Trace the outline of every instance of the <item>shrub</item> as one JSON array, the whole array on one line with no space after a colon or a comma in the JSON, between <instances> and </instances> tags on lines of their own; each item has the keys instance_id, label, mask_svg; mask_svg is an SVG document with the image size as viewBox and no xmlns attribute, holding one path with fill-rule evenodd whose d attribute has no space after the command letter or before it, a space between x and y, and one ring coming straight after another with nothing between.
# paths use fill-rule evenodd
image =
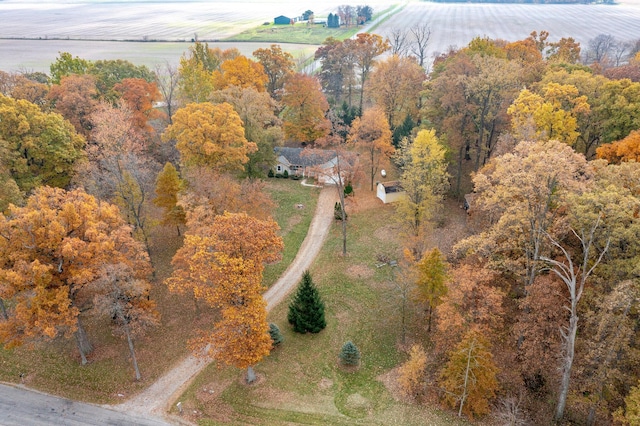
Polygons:
<instances>
[{"instance_id":1,"label":"shrub","mask_svg":"<svg viewBox=\"0 0 640 426\"><path fill-rule=\"evenodd\" d=\"M347 341L342 347L339 357L343 365L352 366L358 365L360 358L360 351L353 342Z\"/></svg>"},{"instance_id":2,"label":"shrub","mask_svg":"<svg viewBox=\"0 0 640 426\"><path fill-rule=\"evenodd\" d=\"M310 332L317 333L326 327L326 323L324 313L325 308L318 291L313 282L309 271L305 271L292 302L289 306L288 321L293 327L295 332L302 333Z\"/></svg>"},{"instance_id":3,"label":"shrub","mask_svg":"<svg viewBox=\"0 0 640 426\"><path fill-rule=\"evenodd\" d=\"M268 173L268 177L271 178L273 178L275 175L273 169L269 169Z\"/></svg>"},{"instance_id":4,"label":"shrub","mask_svg":"<svg viewBox=\"0 0 640 426\"><path fill-rule=\"evenodd\" d=\"M344 188L344 195L347 196L353 195L353 187L351 183L352 182L348 182Z\"/></svg>"},{"instance_id":5,"label":"shrub","mask_svg":"<svg viewBox=\"0 0 640 426\"><path fill-rule=\"evenodd\" d=\"M276 324L270 322L269 327L269 333L271 338L273 342L273 346L275 347L279 345L284 341L284 337L283 337L279 328Z\"/></svg>"},{"instance_id":6,"label":"shrub","mask_svg":"<svg viewBox=\"0 0 640 426\"><path fill-rule=\"evenodd\" d=\"M416 397L421 396L425 389L425 376L427 361L427 357L425 351L418 345L413 345L410 350L410 358L400 367L398 381L401 389L409 396Z\"/></svg>"},{"instance_id":7,"label":"shrub","mask_svg":"<svg viewBox=\"0 0 640 426\"><path fill-rule=\"evenodd\" d=\"M334 218L337 220L342 220L342 207L340 202L336 202L334 206ZM345 220L348 217L345 211Z\"/></svg>"},{"instance_id":8,"label":"shrub","mask_svg":"<svg viewBox=\"0 0 640 426\"><path fill-rule=\"evenodd\" d=\"M275 178L281 178L284 176L280 173L276 173L275 176Z\"/></svg>"},{"instance_id":9,"label":"shrub","mask_svg":"<svg viewBox=\"0 0 640 426\"><path fill-rule=\"evenodd\" d=\"M289 174L287 170L285 170L283 174L283 178L287 179L289 176Z\"/></svg>"}]
</instances>

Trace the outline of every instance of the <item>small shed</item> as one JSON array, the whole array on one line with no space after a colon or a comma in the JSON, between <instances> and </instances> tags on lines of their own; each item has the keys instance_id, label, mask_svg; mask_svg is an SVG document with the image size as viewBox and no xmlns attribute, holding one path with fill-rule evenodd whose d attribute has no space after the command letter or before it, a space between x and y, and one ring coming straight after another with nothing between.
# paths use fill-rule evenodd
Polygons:
<instances>
[{"instance_id":1,"label":"small shed","mask_svg":"<svg viewBox=\"0 0 640 426\"><path fill-rule=\"evenodd\" d=\"M402 198L406 196L406 193L398 181L393 181L389 182L377 182L377 197L382 200L384 204L396 202Z\"/></svg>"},{"instance_id":2,"label":"small shed","mask_svg":"<svg viewBox=\"0 0 640 426\"><path fill-rule=\"evenodd\" d=\"M291 22L291 18L281 15L279 16L274 18L274 24L277 25L289 25Z\"/></svg>"}]
</instances>

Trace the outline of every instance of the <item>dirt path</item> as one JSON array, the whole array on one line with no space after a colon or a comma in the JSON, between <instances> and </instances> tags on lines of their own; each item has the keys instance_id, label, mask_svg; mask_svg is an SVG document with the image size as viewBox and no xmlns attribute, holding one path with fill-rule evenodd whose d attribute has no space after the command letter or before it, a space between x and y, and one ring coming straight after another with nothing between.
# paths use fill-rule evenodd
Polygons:
<instances>
[{"instance_id":1,"label":"dirt path","mask_svg":"<svg viewBox=\"0 0 640 426\"><path fill-rule=\"evenodd\" d=\"M338 198L335 187L328 186L321 189L315 213L306 236L295 259L276 283L264 294L268 311L281 302L300 280L303 272L309 268L322 247L333 221L334 205ZM118 410L139 415L166 416L167 411L194 378L208 365L209 361L190 355L169 371L143 392L130 400L126 402L113 407ZM172 416L170 420L179 424L190 424L183 419Z\"/></svg>"}]
</instances>

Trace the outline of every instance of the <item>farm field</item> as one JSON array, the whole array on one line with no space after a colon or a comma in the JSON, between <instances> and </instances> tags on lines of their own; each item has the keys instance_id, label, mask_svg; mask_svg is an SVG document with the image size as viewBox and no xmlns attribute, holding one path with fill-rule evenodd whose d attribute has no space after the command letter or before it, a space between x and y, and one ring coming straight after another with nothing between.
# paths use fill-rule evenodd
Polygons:
<instances>
[{"instance_id":1,"label":"farm field","mask_svg":"<svg viewBox=\"0 0 640 426\"><path fill-rule=\"evenodd\" d=\"M429 56L446 51L450 46L463 47L476 36L487 36L493 39L501 39L513 41L525 38L533 31L547 30L550 34L550 40L555 41L563 37L572 37L585 48L590 40L600 34L609 34L622 41L632 41L640 38L640 7L632 4L602 5L472 4L411 2L399 12L373 30L377 34L388 36L393 28L408 28L417 24L427 23L431 29Z\"/></svg>"},{"instance_id":2,"label":"farm field","mask_svg":"<svg viewBox=\"0 0 640 426\"><path fill-rule=\"evenodd\" d=\"M144 1L124 2L88 1L80 2L54 1L45 2L6 0L0 2L0 69L7 71L25 70L45 71L61 50L88 59L127 59L135 63L151 66L168 61L176 65L192 38L211 41L223 39L273 20L276 15L295 15L312 8L318 17L324 17L345 1L330 0L320 5L309 1L296 2L289 0L281 2L253 0L240 2L224 1ZM620 40L634 40L640 38L640 3L632 2L615 5L548 5L437 3L410 1L402 10L380 24L372 31L385 36L394 28L407 28L417 23L427 23L432 29L430 54L446 51L451 46L465 46L475 35L516 41L525 37L532 31L548 30L552 40L571 36L585 46L588 40L602 33L612 35ZM245 54L251 53L258 45L247 46L242 43L224 44L209 42L212 47L237 47ZM311 54L317 46L308 46L304 51L298 46L282 45L296 56ZM377 12L392 5L393 1L376 0L367 2ZM144 42L144 40L163 40L163 42ZM257 47L269 46L265 42Z\"/></svg>"}]
</instances>

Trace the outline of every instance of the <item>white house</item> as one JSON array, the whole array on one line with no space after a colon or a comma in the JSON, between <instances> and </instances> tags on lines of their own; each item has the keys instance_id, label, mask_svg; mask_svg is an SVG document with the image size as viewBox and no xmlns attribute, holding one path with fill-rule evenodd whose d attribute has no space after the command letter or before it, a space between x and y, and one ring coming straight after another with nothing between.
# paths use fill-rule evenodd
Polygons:
<instances>
[{"instance_id":1,"label":"white house","mask_svg":"<svg viewBox=\"0 0 640 426\"><path fill-rule=\"evenodd\" d=\"M297 175L303 177L315 177L319 183L323 183L331 184L336 182L337 178L334 169L337 163L338 157L333 151L315 149L311 150L302 148L284 147L276 147L274 149L276 156L276 167L275 172L283 174L286 171L288 175Z\"/></svg>"},{"instance_id":2,"label":"white house","mask_svg":"<svg viewBox=\"0 0 640 426\"><path fill-rule=\"evenodd\" d=\"M382 200L384 204L396 202L407 195L404 190L400 185L398 181L393 181L391 182L377 182L377 197Z\"/></svg>"}]
</instances>

